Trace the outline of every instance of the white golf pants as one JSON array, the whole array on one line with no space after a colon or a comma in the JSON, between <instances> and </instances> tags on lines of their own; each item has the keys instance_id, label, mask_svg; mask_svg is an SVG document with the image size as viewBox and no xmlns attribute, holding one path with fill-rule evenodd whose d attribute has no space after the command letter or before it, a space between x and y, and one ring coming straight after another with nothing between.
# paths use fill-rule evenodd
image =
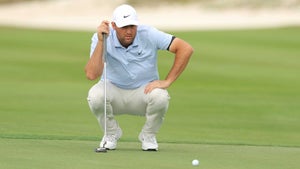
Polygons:
<instances>
[{"instance_id":1,"label":"white golf pants","mask_svg":"<svg viewBox=\"0 0 300 169\"><path fill-rule=\"evenodd\" d=\"M107 134L116 134L119 127L118 122L114 119L114 115L130 114L133 115L146 116L146 121L141 132L148 135L156 134L160 128L163 122L164 116L167 111L169 103L170 98L167 90L161 89L154 89L150 94L145 94L144 91L145 86L135 89L131 90L127 90L119 88L107 81L107 94L106 102L107 106L106 108L107 118L106 124ZM100 81L92 87L89 91L87 100L90 108L92 112L96 117L103 131L104 129L104 82Z\"/></svg>"}]
</instances>

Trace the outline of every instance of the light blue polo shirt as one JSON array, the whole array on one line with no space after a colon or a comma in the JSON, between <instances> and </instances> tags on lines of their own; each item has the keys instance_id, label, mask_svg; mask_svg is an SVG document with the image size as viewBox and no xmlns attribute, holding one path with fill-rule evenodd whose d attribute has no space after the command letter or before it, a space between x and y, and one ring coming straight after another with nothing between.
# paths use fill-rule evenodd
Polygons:
<instances>
[{"instance_id":1,"label":"light blue polo shirt","mask_svg":"<svg viewBox=\"0 0 300 169\"><path fill-rule=\"evenodd\" d=\"M110 33L107 39L107 52L106 61L107 79L113 84L120 88L125 89L135 89L142 86L147 84L152 81L159 79L159 75L157 65L157 50L167 50L169 46L172 41L172 35L158 30L152 27L144 25L139 25L137 28L137 33L135 38L132 44L127 48L123 47L118 40L116 35L116 31L110 28ZM91 56L97 44L98 40L97 33L95 33L92 38L92 42L91 46L90 55Z\"/></svg>"}]
</instances>

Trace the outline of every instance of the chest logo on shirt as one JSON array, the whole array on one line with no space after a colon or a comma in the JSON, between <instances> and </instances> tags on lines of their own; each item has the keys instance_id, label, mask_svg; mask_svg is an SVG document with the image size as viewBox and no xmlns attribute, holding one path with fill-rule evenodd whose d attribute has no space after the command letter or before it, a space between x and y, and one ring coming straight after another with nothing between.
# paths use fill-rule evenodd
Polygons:
<instances>
[{"instance_id":1,"label":"chest logo on shirt","mask_svg":"<svg viewBox=\"0 0 300 169\"><path fill-rule=\"evenodd\" d=\"M127 18L131 15L124 15L123 18Z\"/></svg>"}]
</instances>

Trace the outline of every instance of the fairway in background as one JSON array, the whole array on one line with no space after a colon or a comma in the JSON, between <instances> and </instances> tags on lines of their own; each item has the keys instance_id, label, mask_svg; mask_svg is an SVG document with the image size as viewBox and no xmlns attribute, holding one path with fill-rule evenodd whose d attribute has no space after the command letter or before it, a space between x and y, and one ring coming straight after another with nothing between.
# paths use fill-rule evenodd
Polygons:
<instances>
[{"instance_id":1,"label":"fairway in background","mask_svg":"<svg viewBox=\"0 0 300 169\"><path fill-rule=\"evenodd\" d=\"M117 117L124 132L124 136L120 139L120 149L110 153L106 158L93 153L93 148L97 146L102 135L96 120L89 110L86 100L87 92L94 83L86 80L83 69L89 56L90 39L93 32L74 32L20 29L1 27L0 32L0 74L1 78L0 91L0 147L1 151L0 162L0 168L20 168L20 164L26 168L39 168L46 163L52 168L64 163L61 168L76 168L78 157L84 157L81 162L88 168L95 168L95 165L111 166L113 162L108 159L118 159L126 153L130 152L132 156L122 157L124 162L139 158L151 168L162 166L166 168L185 168L192 167L191 160L199 157L200 163L199 167L211 168L257 168L272 169L290 164L288 168L294 168L300 165L297 160L300 156L299 150L300 144L300 112L300 81L299 77L300 71L300 53L299 49L300 39L300 27L257 30L219 31L171 32L176 36L180 37L191 43L194 48L195 52L187 69L182 75L169 89L171 97L170 108L158 137L161 151L156 154L142 154L137 137L144 122L142 117L122 116ZM166 52L160 52L159 61L160 76L164 79L173 61L173 56ZM263 163L259 157L266 157L267 163ZM130 164L131 168L140 168L140 165ZM243 167L245 163L253 165ZM122 168L120 163L114 166Z\"/></svg>"},{"instance_id":2,"label":"fairway in background","mask_svg":"<svg viewBox=\"0 0 300 169\"><path fill-rule=\"evenodd\" d=\"M171 97L174 96L171 101L171 107L166 119L167 123L162 130L170 134L161 134L162 137L166 135L175 136L172 140L208 143L227 144L235 144L293 146L299 146L300 135L298 133L300 130L300 106L299 102L300 98L300 80L298 77L300 73L300 52L299 48L300 40L300 32L299 28L282 28L280 29L250 30L232 31L208 31L175 33L177 36L186 38L194 47L196 51L192 58L188 68L179 79L170 89ZM168 70L167 66L170 62L162 66L165 72ZM189 126L189 132L186 132L186 126ZM193 133L193 139L186 139L190 137ZM169 59L160 57L165 61Z\"/></svg>"}]
</instances>

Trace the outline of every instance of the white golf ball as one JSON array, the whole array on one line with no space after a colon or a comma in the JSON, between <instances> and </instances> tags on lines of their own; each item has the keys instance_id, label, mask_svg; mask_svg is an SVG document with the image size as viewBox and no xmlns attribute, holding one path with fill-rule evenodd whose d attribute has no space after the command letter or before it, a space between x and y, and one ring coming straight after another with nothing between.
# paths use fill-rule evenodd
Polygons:
<instances>
[{"instance_id":1,"label":"white golf ball","mask_svg":"<svg viewBox=\"0 0 300 169\"><path fill-rule=\"evenodd\" d=\"M195 158L192 162L193 167L194 166L198 166L199 165L199 161L196 159Z\"/></svg>"}]
</instances>

